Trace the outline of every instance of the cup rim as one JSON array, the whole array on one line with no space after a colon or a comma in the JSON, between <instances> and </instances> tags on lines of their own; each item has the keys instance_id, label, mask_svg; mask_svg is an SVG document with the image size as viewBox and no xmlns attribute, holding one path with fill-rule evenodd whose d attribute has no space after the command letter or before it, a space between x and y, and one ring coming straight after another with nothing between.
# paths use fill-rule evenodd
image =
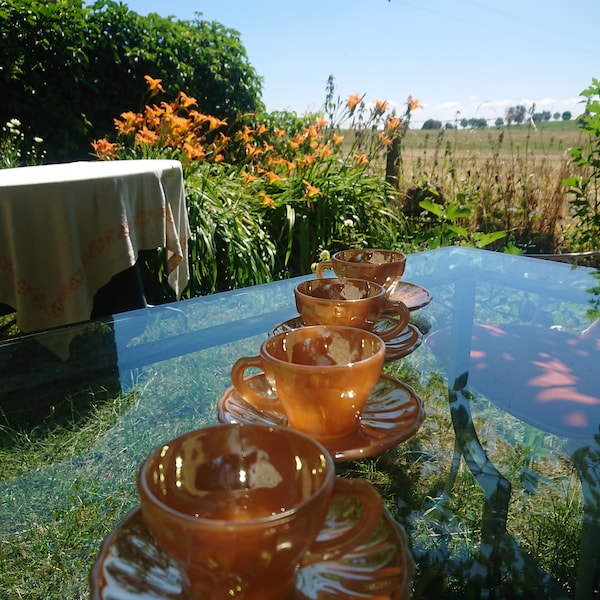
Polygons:
<instances>
[{"instance_id":1,"label":"cup rim","mask_svg":"<svg viewBox=\"0 0 600 600\"><path fill-rule=\"evenodd\" d=\"M398 264L405 263L407 257L405 253L396 250L381 248L349 248L347 249L339 250L332 255L332 261L336 261L340 263L354 265L359 265L362 267L377 268L383 265ZM390 262L379 264L364 262L359 262L348 260L341 258L342 254L349 252L357 253L358 252L384 252L390 254L397 255L399 258Z\"/></svg>"},{"instance_id":2,"label":"cup rim","mask_svg":"<svg viewBox=\"0 0 600 600\"><path fill-rule=\"evenodd\" d=\"M297 284L294 288L294 292L306 298L316 301L321 301L331 303L337 302L350 303L358 303L368 301L372 301L381 297L388 297L385 288L377 282L365 279L344 277L328 277L326 278L316 278L303 281ZM304 285L317 283L319 286L332 283L333 282L356 282L365 283L375 288L377 293L371 296L360 298L350 299L338 298L332 299L313 296L300 289Z\"/></svg>"},{"instance_id":3,"label":"cup rim","mask_svg":"<svg viewBox=\"0 0 600 600\"><path fill-rule=\"evenodd\" d=\"M146 480L146 474L152 461L161 451L165 447L177 441L185 440L201 433L209 433L216 430L232 429L257 429L273 431L278 433L300 438L312 444L321 453L327 465L327 473L321 486L309 497L303 500L295 506L280 513L247 519L242 521L234 521L237 529L253 528L262 523L276 522L281 523L291 518L306 506L315 502L330 489L336 477L335 464L331 455L318 440L298 430L284 426L253 423L223 423L192 430L175 437L155 448L142 462L137 473L137 484L138 494L141 502L143 494L148 503L171 517L191 524L198 523L207 528L222 528L233 522L231 520L200 517L195 516L176 510L160 500L151 490Z\"/></svg>"},{"instance_id":4,"label":"cup rim","mask_svg":"<svg viewBox=\"0 0 600 600\"><path fill-rule=\"evenodd\" d=\"M306 325L299 329L293 329L281 332L273 336L266 339L260 346L260 353L263 357L272 362L279 365L285 365L286 367L301 370L310 370L314 369L316 365L310 365L294 363L282 360L274 356L267 351L267 346L282 338L297 334L300 330L304 332L317 329L319 330L350 331L375 340L379 342L379 348L377 352L366 358L351 363L327 365L320 365L319 368L328 369L348 369L349 366L360 364L368 360L372 360L377 359L380 355L385 359L386 346L385 342L380 336L373 332L366 329L343 325L330 325L323 324L319 325Z\"/></svg>"}]
</instances>

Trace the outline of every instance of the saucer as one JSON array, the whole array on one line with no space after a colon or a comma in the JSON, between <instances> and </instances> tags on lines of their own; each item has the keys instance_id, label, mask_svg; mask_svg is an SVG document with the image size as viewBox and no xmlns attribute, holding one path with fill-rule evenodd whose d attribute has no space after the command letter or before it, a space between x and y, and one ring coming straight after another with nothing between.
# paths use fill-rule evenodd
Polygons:
<instances>
[{"instance_id":1,"label":"saucer","mask_svg":"<svg viewBox=\"0 0 600 600\"><path fill-rule=\"evenodd\" d=\"M422 335L417 327L409 323L405 329L396 337L385 342L386 346L385 362L391 362L407 356L419 347L422 342ZM270 335L275 335L304 326L303 318L299 315L277 325L271 330ZM389 329L394 323L393 317L385 315L378 319L373 330L375 334L382 330Z\"/></svg>"},{"instance_id":2,"label":"saucer","mask_svg":"<svg viewBox=\"0 0 600 600\"><path fill-rule=\"evenodd\" d=\"M432 295L427 289L412 283L400 280L391 290L389 296L390 299L396 301L402 301L407 307L409 311L413 311L422 308L430 303L432 299Z\"/></svg>"},{"instance_id":3,"label":"saucer","mask_svg":"<svg viewBox=\"0 0 600 600\"><path fill-rule=\"evenodd\" d=\"M299 569L296 582L295 600L357 600L376 597L397 600L408 598L414 570L414 563L408 547L406 533L384 509L382 519L367 541L339 559L314 563ZM175 565L165 556L144 524L140 510L138 506L108 535L89 574L89 581L92 600L106 600L120 598L135 600L185 600L182 591L181 574ZM342 499L332 504L320 536L335 535L340 528L351 525L355 510L351 500Z\"/></svg>"},{"instance_id":4,"label":"saucer","mask_svg":"<svg viewBox=\"0 0 600 600\"><path fill-rule=\"evenodd\" d=\"M367 401L362 414L359 429L343 437L323 440L319 440L336 461L347 461L378 454L412 437L419 429L425 416L423 403L412 388L389 375L383 374ZM228 388L217 403L218 418L221 423L254 423L270 425L288 425L287 418L275 394L267 382L264 372L247 378L249 385L262 394L269 397L274 406L269 410L262 410L254 406L242 398L233 387Z\"/></svg>"}]
</instances>

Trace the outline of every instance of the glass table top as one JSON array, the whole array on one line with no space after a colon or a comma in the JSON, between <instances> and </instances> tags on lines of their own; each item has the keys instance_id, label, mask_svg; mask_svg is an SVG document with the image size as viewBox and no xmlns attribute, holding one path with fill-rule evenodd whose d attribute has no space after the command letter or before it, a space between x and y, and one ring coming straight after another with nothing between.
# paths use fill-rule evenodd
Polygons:
<instances>
[{"instance_id":1,"label":"glass table top","mask_svg":"<svg viewBox=\"0 0 600 600\"><path fill-rule=\"evenodd\" d=\"M428 291L432 301L411 311L411 324L422 336L422 342L406 356L387 363L384 371L415 390L424 403L425 419L415 435L372 457L337 463L341 475L369 477L379 488L391 515L404 527L416 565L413 598L497 597L590 598L599 596L600 478L600 360L600 275L596 270L543 260L463 248L446 248L409 255L403 281ZM134 480L139 464L155 447L183 432L217 422L217 404L231 384L230 370L237 357L254 355L271 330L297 316L292 287L308 276L177 302L0 342L0 425L5 452L25 436L34 439L36 461L5 472L0 483L0 534L3 546L25 538L47 538L49 552L72 556L71 566L55 567L61 575L51 577L34 556L29 578L47 579L48 598L86 596L88 573L104 539L138 503ZM67 448L40 451L59 426L69 428ZM73 527L74 514L83 532L77 544L55 533ZM14 567L10 552L0 556L0 573ZM106 414L101 429L87 436L100 409Z\"/></svg>"}]
</instances>

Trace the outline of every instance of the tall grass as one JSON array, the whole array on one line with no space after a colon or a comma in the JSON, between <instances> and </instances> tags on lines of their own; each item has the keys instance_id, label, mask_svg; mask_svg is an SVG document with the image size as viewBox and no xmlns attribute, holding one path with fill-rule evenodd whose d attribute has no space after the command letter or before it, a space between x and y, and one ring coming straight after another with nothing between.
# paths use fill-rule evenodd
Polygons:
<instances>
[{"instance_id":1,"label":"tall grass","mask_svg":"<svg viewBox=\"0 0 600 600\"><path fill-rule=\"evenodd\" d=\"M570 241L565 234L569 222L569 200L562 180L576 169L570 157L569 146L581 140L574 122L571 127L558 129L535 128L527 125L481 130L439 130L436 134L426 131L412 132L406 137L402 157L402 186L399 201L405 213L412 218L414 227L421 230L433 224L431 217L419 205L426 198L442 205L451 204L469 209L467 218L462 218L461 225L470 231L485 232L501 231L507 233L502 245L510 242L523 251L534 252L558 252L571 250Z\"/></svg>"}]
</instances>

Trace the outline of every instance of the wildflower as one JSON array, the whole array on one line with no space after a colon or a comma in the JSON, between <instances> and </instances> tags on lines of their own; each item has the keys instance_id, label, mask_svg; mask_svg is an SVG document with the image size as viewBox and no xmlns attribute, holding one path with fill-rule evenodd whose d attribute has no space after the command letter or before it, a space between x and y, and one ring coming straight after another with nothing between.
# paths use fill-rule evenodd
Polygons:
<instances>
[{"instance_id":1,"label":"wildflower","mask_svg":"<svg viewBox=\"0 0 600 600\"><path fill-rule=\"evenodd\" d=\"M316 125L311 125L308 127L304 128L304 133L305 131L306 138L312 140L316 138L318 134L318 131Z\"/></svg>"},{"instance_id":2,"label":"wildflower","mask_svg":"<svg viewBox=\"0 0 600 600\"><path fill-rule=\"evenodd\" d=\"M422 108L422 106L419 101L419 100L415 99L414 100L410 95L407 99L407 104L409 112L418 108Z\"/></svg>"},{"instance_id":3,"label":"wildflower","mask_svg":"<svg viewBox=\"0 0 600 600\"><path fill-rule=\"evenodd\" d=\"M308 181L304 180L303 182L305 185L305 195L307 198L311 198L317 195L321 195L321 190L308 182Z\"/></svg>"},{"instance_id":4,"label":"wildflower","mask_svg":"<svg viewBox=\"0 0 600 600\"><path fill-rule=\"evenodd\" d=\"M145 125L142 129L137 132L135 136L136 143L149 146L153 146L156 141L158 141L159 137L157 133L148 129Z\"/></svg>"},{"instance_id":5,"label":"wildflower","mask_svg":"<svg viewBox=\"0 0 600 600\"><path fill-rule=\"evenodd\" d=\"M362 165L369 164L369 162L368 157L364 154L354 154L354 158L357 163L357 164Z\"/></svg>"},{"instance_id":6,"label":"wildflower","mask_svg":"<svg viewBox=\"0 0 600 600\"><path fill-rule=\"evenodd\" d=\"M322 129L328 125L328 121L322 116L321 116L316 120L315 125L318 129Z\"/></svg>"},{"instance_id":7,"label":"wildflower","mask_svg":"<svg viewBox=\"0 0 600 600\"><path fill-rule=\"evenodd\" d=\"M126 136L133 133L137 130L139 117L138 114L130 111L122 113L120 115L122 120L114 119L115 128L119 134Z\"/></svg>"},{"instance_id":8,"label":"wildflower","mask_svg":"<svg viewBox=\"0 0 600 600\"><path fill-rule=\"evenodd\" d=\"M260 123L256 129L255 131L255 135L259 136L264 134L267 130L267 127L262 123Z\"/></svg>"},{"instance_id":9,"label":"wildflower","mask_svg":"<svg viewBox=\"0 0 600 600\"><path fill-rule=\"evenodd\" d=\"M145 75L144 78L149 88L150 94L152 98L154 96L161 92L165 93L165 91L161 84L163 79L155 79L149 76L150 75Z\"/></svg>"},{"instance_id":10,"label":"wildflower","mask_svg":"<svg viewBox=\"0 0 600 600\"><path fill-rule=\"evenodd\" d=\"M327 145L322 146L320 150L320 155L321 159L325 159L333 153L330 147L326 144Z\"/></svg>"},{"instance_id":11,"label":"wildflower","mask_svg":"<svg viewBox=\"0 0 600 600\"><path fill-rule=\"evenodd\" d=\"M386 122L384 127L386 131L395 131L401 128L402 124L403 124L401 119L399 118L388 115Z\"/></svg>"},{"instance_id":12,"label":"wildflower","mask_svg":"<svg viewBox=\"0 0 600 600\"><path fill-rule=\"evenodd\" d=\"M351 114L354 112L357 106L361 100L361 98L360 94L356 93L349 97L346 101L346 103Z\"/></svg>"},{"instance_id":13,"label":"wildflower","mask_svg":"<svg viewBox=\"0 0 600 600\"><path fill-rule=\"evenodd\" d=\"M393 142L392 138L391 138L383 133L380 132L378 135L381 145L385 148L385 147L389 147L392 143Z\"/></svg>"},{"instance_id":14,"label":"wildflower","mask_svg":"<svg viewBox=\"0 0 600 600\"><path fill-rule=\"evenodd\" d=\"M352 219L348 218L343 221L343 226L349 228L355 227L354 226L354 222Z\"/></svg>"},{"instance_id":15,"label":"wildflower","mask_svg":"<svg viewBox=\"0 0 600 600\"><path fill-rule=\"evenodd\" d=\"M379 116L383 115L386 111L389 105L388 101L383 101L375 100L375 104L373 110L374 117L375 116Z\"/></svg>"},{"instance_id":16,"label":"wildflower","mask_svg":"<svg viewBox=\"0 0 600 600\"><path fill-rule=\"evenodd\" d=\"M281 177L275 173L271 171L267 171L265 175L269 184L273 184L273 183L282 181Z\"/></svg>"},{"instance_id":17,"label":"wildflower","mask_svg":"<svg viewBox=\"0 0 600 600\"><path fill-rule=\"evenodd\" d=\"M274 200L265 193L260 191L259 196L260 196L262 200L261 204L264 206L270 206L274 204Z\"/></svg>"},{"instance_id":18,"label":"wildflower","mask_svg":"<svg viewBox=\"0 0 600 600\"><path fill-rule=\"evenodd\" d=\"M333 142L335 146L339 145L343 142L344 138L344 136L333 134Z\"/></svg>"},{"instance_id":19,"label":"wildflower","mask_svg":"<svg viewBox=\"0 0 600 600\"><path fill-rule=\"evenodd\" d=\"M182 91L180 91L177 100L179 105L183 108L187 108L191 106L196 106L198 101L194 98L189 96Z\"/></svg>"},{"instance_id":20,"label":"wildflower","mask_svg":"<svg viewBox=\"0 0 600 600\"><path fill-rule=\"evenodd\" d=\"M44 143L43 142L43 138L42 138L38 136L34 136L33 139L34 142L38 144Z\"/></svg>"},{"instance_id":21,"label":"wildflower","mask_svg":"<svg viewBox=\"0 0 600 600\"><path fill-rule=\"evenodd\" d=\"M211 115L207 115L207 120L209 123L209 131L212 131L218 128L227 124L227 120L222 120L218 118Z\"/></svg>"},{"instance_id":22,"label":"wildflower","mask_svg":"<svg viewBox=\"0 0 600 600\"><path fill-rule=\"evenodd\" d=\"M235 133L235 139L238 140L246 142L250 142L251 138L251 132L252 130L246 125L245 124L242 128Z\"/></svg>"},{"instance_id":23,"label":"wildflower","mask_svg":"<svg viewBox=\"0 0 600 600\"><path fill-rule=\"evenodd\" d=\"M16 129L20 127L21 123L18 119L14 118L12 118L6 123L6 127L9 129Z\"/></svg>"},{"instance_id":24,"label":"wildflower","mask_svg":"<svg viewBox=\"0 0 600 600\"><path fill-rule=\"evenodd\" d=\"M256 180L257 176L251 173L245 171L241 173L243 179L245 183L250 183Z\"/></svg>"},{"instance_id":25,"label":"wildflower","mask_svg":"<svg viewBox=\"0 0 600 600\"><path fill-rule=\"evenodd\" d=\"M94 152L98 157L103 159L115 156L119 146L115 143L110 143L107 139L103 138L102 139L91 142Z\"/></svg>"},{"instance_id":26,"label":"wildflower","mask_svg":"<svg viewBox=\"0 0 600 600\"><path fill-rule=\"evenodd\" d=\"M321 251L319 256L319 260L322 261L330 260L330 252L326 249Z\"/></svg>"},{"instance_id":27,"label":"wildflower","mask_svg":"<svg viewBox=\"0 0 600 600\"><path fill-rule=\"evenodd\" d=\"M187 157L191 160L203 160L205 157L205 152L202 146L192 139L183 143L183 150Z\"/></svg>"}]
</instances>

